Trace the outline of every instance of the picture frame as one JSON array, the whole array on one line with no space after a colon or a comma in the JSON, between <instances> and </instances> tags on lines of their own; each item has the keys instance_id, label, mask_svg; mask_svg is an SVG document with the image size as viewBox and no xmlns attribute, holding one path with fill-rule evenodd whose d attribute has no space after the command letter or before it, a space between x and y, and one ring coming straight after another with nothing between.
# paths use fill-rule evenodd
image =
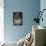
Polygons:
<instances>
[{"instance_id":1,"label":"picture frame","mask_svg":"<svg viewBox=\"0 0 46 46\"><path fill-rule=\"evenodd\" d=\"M23 25L23 12L13 12L13 25Z\"/></svg>"}]
</instances>

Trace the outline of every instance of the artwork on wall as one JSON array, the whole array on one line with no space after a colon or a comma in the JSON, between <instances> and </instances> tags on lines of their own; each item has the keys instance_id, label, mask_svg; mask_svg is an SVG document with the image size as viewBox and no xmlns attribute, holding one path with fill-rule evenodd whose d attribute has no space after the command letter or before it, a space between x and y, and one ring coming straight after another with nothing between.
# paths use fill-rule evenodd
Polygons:
<instances>
[{"instance_id":1,"label":"artwork on wall","mask_svg":"<svg viewBox=\"0 0 46 46\"><path fill-rule=\"evenodd\" d=\"M22 25L23 23L23 12L13 12L13 25Z\"/></svg>"},{"instance_id":2,"label":"artwork on wall","mask_svg":"<svg viewBox=\"0 0 46 46\"><path fill-rule=\"evenodd\" d=\"M36 23L40 23L40 19L43 23L44 20L43 18L43 14L45 14L44 11L45 13L46 9L42 9L44 10L38 12L36 18L35 16L34 21L36 21ZM44 15L44 16L45 16L46 15Z\"/></svg>"}]
</instances>

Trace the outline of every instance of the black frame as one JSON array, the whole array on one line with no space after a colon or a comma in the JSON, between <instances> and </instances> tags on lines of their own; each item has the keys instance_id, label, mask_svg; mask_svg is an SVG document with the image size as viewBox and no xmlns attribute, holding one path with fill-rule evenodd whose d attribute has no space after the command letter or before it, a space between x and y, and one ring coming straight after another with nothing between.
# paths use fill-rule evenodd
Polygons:
<instances>
[{"instance_id":1,"label":"black frame","mask_svg":"<svg viewBox=\"0 0 46 46\"><path fill-rule=\"evenodd\" d=\"M13 25L23 25L23 12L13 12ZM20 23L17 24L15 20L19 19L18 20L20 19ZM16 18L16 16L17 16L17 17Z\"/></svg>"}]
</instances>

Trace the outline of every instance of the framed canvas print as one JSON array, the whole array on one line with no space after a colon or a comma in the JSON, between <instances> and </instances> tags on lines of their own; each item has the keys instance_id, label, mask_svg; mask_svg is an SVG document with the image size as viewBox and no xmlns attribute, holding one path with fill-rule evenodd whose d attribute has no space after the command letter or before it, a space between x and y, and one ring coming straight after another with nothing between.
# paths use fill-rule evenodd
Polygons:
<instances>
[{"instance_id":1,"label":"framed canvas print","mask_svg":"<svg viewBox=\"0 0 46 46\"><path fill-rule=\"evenodd\" d=\"M23 13L21 12L13 12L13 25L22 25L23 23Z\"/></svg>"}]
</instances>

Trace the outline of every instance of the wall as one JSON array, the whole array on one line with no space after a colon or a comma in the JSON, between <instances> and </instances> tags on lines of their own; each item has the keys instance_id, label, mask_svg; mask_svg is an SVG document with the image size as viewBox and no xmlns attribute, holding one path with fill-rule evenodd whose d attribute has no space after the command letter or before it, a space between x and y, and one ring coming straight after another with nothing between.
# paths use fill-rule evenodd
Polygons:
<instances>
[{"instance_id":1,"label":"wall","mask_svg":"<svg viewBox=\"0 0 46 46\"><path fill-rule=\"evenodd\" d=\"M46 9L46 0L41 0L40 3L40 7L41 11L44 9ZM46 19L45 21L46 17L46 11L43 12L43 17L44 21L42 22L41 20L41 25L46 26Z\"/></svg>"},{"instance_id":2,"label":"wall","mask_svg":"<svg viewBox=\"0 0 46 46\"><path fill-rule=\"evenodd\" d=\"M4 0L0 0L0 42L4 41Z\"/></svg>"},{"instance_id":3,"label":"wall","mask_svg":"<svg viewBox=\"0 0 46 46\"><path fill-rule=\"evenodd\" d=\"M25 36L29 31L31 31L32 24L34 24L33 21L34 17L36 17L36 16L35 12L38 11L39 11L40 7L40 0L9 0L11 1L8 0L3 1L5 2L4 5L5 5L4 10L4 32L5 40L10 41L17 41L21 38ZM13 11L23 11L23 25L21 26L13 26Z\"/></svg>"}]
</instances>

